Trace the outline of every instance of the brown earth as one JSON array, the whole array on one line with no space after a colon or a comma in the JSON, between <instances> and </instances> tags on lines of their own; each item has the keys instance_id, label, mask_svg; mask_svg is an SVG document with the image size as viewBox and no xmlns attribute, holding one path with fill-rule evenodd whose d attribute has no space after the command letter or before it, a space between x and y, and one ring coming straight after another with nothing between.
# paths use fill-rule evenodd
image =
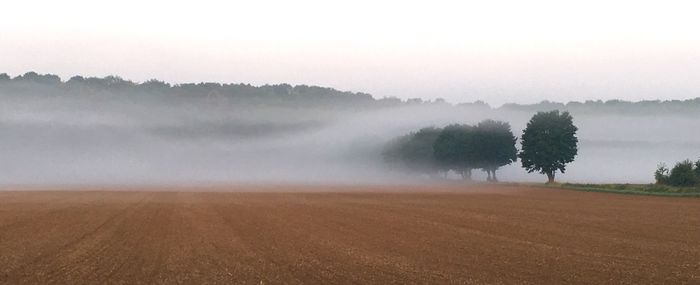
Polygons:
<instances>
[{"instance_id":1,"label":"brown earth","mask_svg":"<svg viewBox=\"0 0 700 285\"><path fill-rule=\"evenodd\" d=\"M508 186L442 186L288 187L177 188L178 192L168 192L163 188L144 191L58 191L0 192L0 284L134 284L141 283L174 284L238 283L245 284L415 284L483 283L560 284L566 283L613 284L700 284L700 198L649 197Z\"/></svg>"}]
</instances>

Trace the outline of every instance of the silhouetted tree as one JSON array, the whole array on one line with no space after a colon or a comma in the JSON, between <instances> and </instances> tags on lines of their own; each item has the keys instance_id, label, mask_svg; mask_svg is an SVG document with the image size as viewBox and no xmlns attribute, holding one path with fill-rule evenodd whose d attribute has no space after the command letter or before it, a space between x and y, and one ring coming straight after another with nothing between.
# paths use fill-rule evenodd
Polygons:
<instances>
[{"instance_id":1,"label":"silhouetted tree","mask_svg":"<svg viewBox=\"0 0 700 285\"><path fill-rule=\"evenodd\" d=\"M556 170L564 173L566 169L566 164L572 162L577 154L577 148L578 140L576 136L577 128L573 123L573 119L568 112L561 113L557 110L548 112L539 112L533 116L527 124L522 137L522 150L519 155L521 159L522 165L528 172L532 172L537 171L548 176L548 183L554 182Z\"/></svg>"},{"instance_id":2,"label":"silhouetted tree","mask_svg":"<svg viewBox=\"0 0 700 285\"><path fill-rule=\"evenodd\" d=\"M480 166L486 172L488 176L487 181L497 181L496 170L502 166L507 165L517 160L517 150L515 146L516 139L512 132L509 124L501 121L485 120L478 124L475 131L474 143L468 147L476 148L471 151L476 153L478 157L476 164Z\"/></svg>"},{"instance_id":3,"label":"silhouetted tree","mask_svg":"<svg viewBox=\"0 0 700 285\"><path fill-rule=\"evenodd\" d=\"M470 180L472 173L472 169L477 167L477 151L474 131L474 127L467 125L462 125L454 124L444 128L433 145L434 155L439 165L446 169L450 169L462 175L463 179Z\"/></svg>"},{"instance_id":4,"label":"silhouetted tree","mask_svg":"<svg viewBox=\"0 0 700 285\"><path fill-rule=\"evenodd\" d=\"M417 132L402 136L395 139L388 143L382 153L385 161L394 164L399 164L402 168L410 171L432 175L441 170L437 164L433 152L433 145L440 133L442 129L431 127L421 129Z\"/></svg>"}]
</instances>

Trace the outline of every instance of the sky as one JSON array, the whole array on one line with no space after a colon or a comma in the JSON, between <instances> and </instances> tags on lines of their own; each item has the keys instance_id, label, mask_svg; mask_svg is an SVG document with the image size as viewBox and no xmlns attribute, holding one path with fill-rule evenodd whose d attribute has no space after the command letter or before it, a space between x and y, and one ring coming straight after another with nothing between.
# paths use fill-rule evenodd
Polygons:
<instances>
[{"instance_id":1,"label":"sky","mask_svg":"<svg viewBox=\"0 0 700 285\"><path fill-rule=\"evenodd\" d=\"M29 71L57 74L65 79L77 74L89 76L117 75L137 82L155 78L173 83L210 81L236 83L266 84L283 83L320 85L346 90L370 93L376 97L422 98L426 99L443 98L453 103L482 100L494 105L510 102L531 103L547 100L553 101L675 99L700 97L700 2L696 1L544 1L495 0L491 1L318 1L314 0L268 1L96 1L69 0L65 1L0 1L0 71L14 76Z\"/></svg>"}]
</instances>

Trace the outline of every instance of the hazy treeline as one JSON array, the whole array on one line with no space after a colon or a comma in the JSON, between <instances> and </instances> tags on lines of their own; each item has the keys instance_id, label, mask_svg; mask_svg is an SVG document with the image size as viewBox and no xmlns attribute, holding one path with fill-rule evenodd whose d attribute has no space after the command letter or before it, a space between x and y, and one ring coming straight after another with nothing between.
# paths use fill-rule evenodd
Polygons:
<instances>
[{"instance_id":1,"label":"hazy treeline","mask_svg":"<svg viewBox=\"0 0 700 285\"><path fill-rule=\"evenodd\" d=\"M255 86L248 84L225 84L208 82L204 83L186 83L172 85L168 83L154 79L139 83L123 79L117 76L108 76L103 78L75 76L66 81L55 75L49 74L38 74L34 72L30 72L12 78L6 74L0 74L0 92L22 95L23 94L59 96L63 95L102 96L116 95L125 96L153 96L164 95L175 100L179 98L216 100L221 101L230 100L238 104L256 104L311 107L315 106L332 107L358 107L367 108L371 107L392 106L402 102L397 99L385 99L375 100L370 94L342 91L325 87L302 85L293 86L286 84Z\"/></svg>"},{"instance_id":2,"label":"hazy treeline","mask_svg":"<svg viewBox=\"0 0 700 285\"><path fill-rule=\"evenodd\" d=\"M248 84L226 84L209 82L195 83L172 84L154 79L139 83L123 79L117 76L95 77L74 76L64 81L57 75L29 72L13 77L5 73L0 74L0 92L17 94L84 95L151 95L166 94L171 97L203 98L217 100L233 100L238 104L256 104L310 107L317 106L339 108L370 108L433 104L447 104L443 99L428 101L419 98L403 100L394 97L376 98L367 93L342 91L326 87L282 84L255 86ZM520 104L510 103L494 108L481 101L457 104L459 106L513 111L536 112L556 109L573 113L606 114L653 115L653 114L696 115L700 112L700 96L694 99L682 100L650 100L635 102L620 100L601 100L580 102L574 101L564 103L545 101L534 104Z\"/></svg>"},{"instance_id":3,"label":"hazy treeline","mask_svg":"<svg viewBox=\"0 0 700 285\"><path fill-rule=\"evenodd\" d=\"M532 112L544 110L565 110L579 114L583 113L592 114L608 114L631 115L653 115L657 114L696 115L700 112L700 96L699 98L684 100L649 100L634 102L619 100L613 100L603 101L601 100L580 102L574 101L566 103L562 103L545 101L535 104L523 105L508 103L499 108L518 111L530 111Z\"/></svg>"}]
</instances>

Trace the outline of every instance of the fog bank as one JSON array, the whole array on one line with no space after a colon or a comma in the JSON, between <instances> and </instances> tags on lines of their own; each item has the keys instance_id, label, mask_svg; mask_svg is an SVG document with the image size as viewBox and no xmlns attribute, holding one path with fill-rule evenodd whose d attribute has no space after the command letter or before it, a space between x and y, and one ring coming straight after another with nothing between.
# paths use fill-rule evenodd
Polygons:
<instances>
[{"instance_id":1,"label":"fog bank","mask_svg":"<svg viewBox=\"0 0 700 285\"><path fill-rule=\"evenodd\" d=\"M473 124L487 118L508 121L518 138L533 112L491 108L480 106L455 106L444 104L405 105L380 108L350 109L333 109L321 106L307 108L243 104L205 99L189 99L152 96L104 96L88 97L0 94L0 184L10 185L103 184L207 184L230 183L408 183L428 179L395 171L382 161L381 148L391 138L428 126L440 127L453 123ZM653 172L659 162L673 163L686 158L697 159L700 154L700 116L674 115L653 116L574 113L574 122L579 128L579 154L566 173L558 176L558 180L573 182L648 183L653 181ZM543 175L526 173L517 162L498 170L501 181L545 181ZM475 179L483 179L480 171L475 171Z\"/></svg>"}]
</instances>

